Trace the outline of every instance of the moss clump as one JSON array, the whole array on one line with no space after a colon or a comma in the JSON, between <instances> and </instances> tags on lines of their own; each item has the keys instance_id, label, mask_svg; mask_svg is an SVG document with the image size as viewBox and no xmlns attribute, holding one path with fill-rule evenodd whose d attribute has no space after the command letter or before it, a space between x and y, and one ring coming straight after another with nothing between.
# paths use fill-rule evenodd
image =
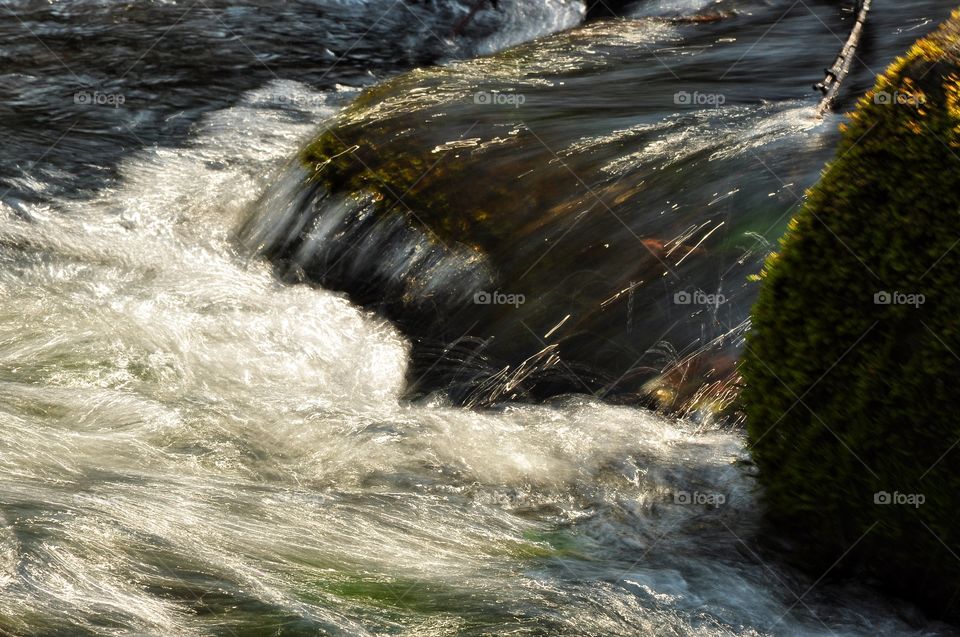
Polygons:
<instances>
[{"instance_id":1,"label":"moss clump","mask_svg":"<svg viewBox=\"0 0 960 637\"><path fill-rule=\"evenodd\" d=\"M788 229L779 253L768 260L741 368L747 386L742 397L748 420L750 442L773 518L803 534L803 560L821 573L845 555L838 568L867 573L940 615L960 617L960 420L956 412L960 395L960 144L960 14L958 10L947 22L896 61L858 105L845 129L837 155Z\"/></svg>"}]
</instances>

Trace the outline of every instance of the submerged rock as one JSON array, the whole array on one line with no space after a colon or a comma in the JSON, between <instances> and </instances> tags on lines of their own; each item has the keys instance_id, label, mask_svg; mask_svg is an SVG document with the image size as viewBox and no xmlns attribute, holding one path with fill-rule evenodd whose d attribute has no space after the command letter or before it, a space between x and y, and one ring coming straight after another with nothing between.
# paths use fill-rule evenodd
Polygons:
<instances>
[{"instance_id":1,"label":"submerged rock","mask_svg":"<svg viewBox=\"0 0 960 637\"><path fill-rule=\"evenodd\" d=\"M513 399L538 399L567 392L590 393L614 400L648 403L676 411L717 411L730 404L737 375L733 365L755 289L746 276L757 271L768 248L760 236L794 201L780 180L808 186L826 157L822 145L802 143L816 123L798 103L693 104L650 53L649 44L677 41L679 29L707 29L702 38L716 39L735 28L721 23L680 26L658 19L596 23L488 57L406 74L366 91L307 146L241 232L242 241L273 261L286 280L305 281L348 292L352 299L391 318L410 336L414 346L410 385L413 396L441 389L461 404L478 405ZM669 62L678 73L703 74L703 61L678 55ZM791 148L790 162L779 159L783 147ZM706 79L688 91L711 89Z\"/></svg>"},{"instance_id":2,"label":"submerged rock","mask_svg":"<svg viewBox=\"0 0 960 637\"><path fill-rule=\"evenodd\" d=\"M752 448L772 518L802 535L801 559L817 574L851 571L877 578L888 588L916 600L937 614L960 618L960 444L960 421L956 414L960 390L960 11L933 34L917 42L905 57L898 59L859 103L845 129L837 155L790 226L779 253L768 260L741 367L746 384L743 396Z\"/></svg>"}]
</instances>

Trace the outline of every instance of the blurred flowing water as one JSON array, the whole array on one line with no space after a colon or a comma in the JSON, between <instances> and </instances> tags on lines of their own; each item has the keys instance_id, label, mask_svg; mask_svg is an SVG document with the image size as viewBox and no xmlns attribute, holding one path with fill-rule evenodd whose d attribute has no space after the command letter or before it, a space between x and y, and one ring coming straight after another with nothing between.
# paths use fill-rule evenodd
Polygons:
<instances>
[{"instance_id":1,"label":"blurred flowing water","mask_svg":"<svg viewBox=\"0 0 960 637\"><path fill-rule=\"evenodd\" d=\"M0 263L0 635L950 635L955 631L859 584L809 577L784 564L762 516L741 434L578 395L473 412L453 407L442 393L406 401L412 345L394 326L332 290L286 283L234 240L250 218L285 221L271 194L302 183L289 161L365 87L382 80L382 127L370 136L391 141L396 128L432 118L419 144L470 151L499 134L510 149L470 156L484 171L463 177L463 201L525 199L507 211L535 218L540 208L587 200L553 169L564 164L605 197L632 232L675 209L683 216L659 229L665 242L690 225L698 229L680 244L722 256L681 275L700 282L711 275L738 299L734 314L750 304L745 275L781 233L796 202L832 153L839 117L818 124L809 118L817 97L808 89L839 47L845 19L834 2L638 2L628 22L596 23L491 57L458 62L576 25L586 9L576 2L504 0L453 36L467 9L463 4L333 0L266 2L107 0L3 0L0 27ZM861 93L883 66L948 13L950 2L878 0L851 93ZM519 112L528 132L511 135L518 118L476 103L474 93L512 86L530 98ZM623 232L607 221L585 224L567 240L624 242ZM534 186L504 185L511 161L541 166ZM678 25L658 18L705 11L729 16L717 22ZM725 103L697 109L674 98L681 92L724 95ZM710 338L713 324L672 310ZM445 66L389 80L412 66L438 62ZM522 236L524 242L565 228L547 224ZM667 309L651 306L643 320L654 326ZM734 254L741 271L715 276Z\"/></svg>"}]
</instances>

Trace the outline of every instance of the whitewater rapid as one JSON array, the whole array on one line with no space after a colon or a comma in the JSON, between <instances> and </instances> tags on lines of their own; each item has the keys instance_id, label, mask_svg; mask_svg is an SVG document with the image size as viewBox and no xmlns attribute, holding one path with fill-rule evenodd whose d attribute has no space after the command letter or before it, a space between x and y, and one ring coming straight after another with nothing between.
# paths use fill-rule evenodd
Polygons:
<instances>
[{"instance_id":1,"label":"whitewater rapid","mask_svg":"<svg viewBox=\"0 0 960 637\"><path fill-rule=\"evenodd\" d=\"M328 290L280 284L267 265L240 251L231 239L236 225L272 180L281 166L354 91L314 92L295 82L275 82L244 95L238 105L207 116L183 147L146 149L122 164L117 184L88 197L0 210L0 633L15 635L816 635L876 635L908 632L904 611L862 589L810 582L756 547L761 515L742 437L580 397L480 412L450 408L440 396L414 405L401 400L409 346L393 327Z\"/></svg>"}]
</instances>

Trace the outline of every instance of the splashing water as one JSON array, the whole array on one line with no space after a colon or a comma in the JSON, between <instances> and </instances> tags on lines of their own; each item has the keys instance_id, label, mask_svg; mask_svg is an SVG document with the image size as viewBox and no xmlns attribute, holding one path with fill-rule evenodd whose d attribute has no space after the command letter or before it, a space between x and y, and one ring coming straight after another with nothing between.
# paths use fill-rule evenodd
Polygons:
<instances>
[{"instance_id":1,"label":"splashing water","mask_svg":"<svg viewBox=\"0 0 960 637\"><path fill-rule=\"evenodd\" d=\"M246 255L230 240L240 221L283 174L282 167L357 91L347 88L318 91L301 82L275 79L199 116L177 143L143 148L117 162L115 177L90 190L61 194L50 180L72 164L48 165L17 182L17 198L0 201L0 635L37 635L805 635L954 634L951 628L927 622L910 608L853 584L811 580L781 562L768 542L752 472L741 436L583 397L564 397L539 405L509 405L482 412L455 409L440 397L413 404L402 399L411 346L390 324L328 290L280 283L269 266ZM623 147L603 169L615 174L647 160L692 152L697 142L666 126L659 148L628 147L636 131L583 137L583 147ZM728 137L707 145L707 152L728 153L797 128L796 108L759 107Z\"/></svg>"},{"instance_id":2,"label":"splashing water","mask_svg":"<svg viewBox=\"0 0 960 637\"><path fill-rule=\"evenodd\" d=\"M261 107L272 86L246 96L243 104L209 117L189 148L148 152L123 166L123 186L58 210L33 209L34 224L5 220L0 241L2 308L0 312L0 465L4 522L0 558L0 628L14 634L348 634L731 634L748 625L752 634L871 634L901 626L876 600L858 591L816 592L795 609L788 590L803 591L808 583L750 545L759 523L752 479L737 434L701 431L642 412L581 399L474 414L435 403L411 406L400 401L407 346L392 328L327 291L278 284L264 266L238 256L227 239L237 215L260 193L272 163L293 151L313 129L291 113ZM313 96L319 118L339 96ZM836 594L848 600L851 610L836 607ZM829 614L830 631L813 617Z\"/></svg>"}]
</instances>

